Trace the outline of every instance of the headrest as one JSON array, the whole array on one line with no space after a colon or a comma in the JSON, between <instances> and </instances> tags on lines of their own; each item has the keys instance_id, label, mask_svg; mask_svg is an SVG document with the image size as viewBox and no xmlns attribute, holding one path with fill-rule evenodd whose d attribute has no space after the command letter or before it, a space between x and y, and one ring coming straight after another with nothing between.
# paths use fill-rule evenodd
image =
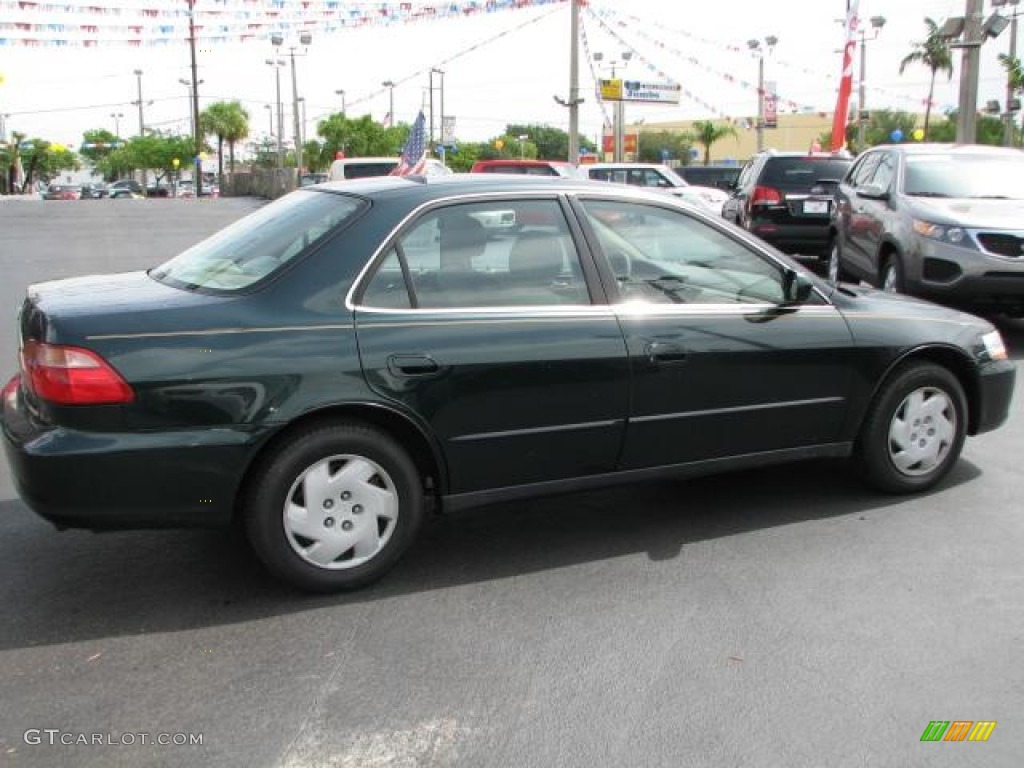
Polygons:
<instances>
[{"instance_id":1,"label":"headrest","mask_svg":"<svg viewBox=\"0 0 1024 768\"><path fill-rule=\"evenodd\" d=\"M526 236L518 240L509 253L509 271L520 276L528 276L532 279L551 280L559 276L564 271L564 252L561 239L558 235L539 234Z\"/></svg>"}]
</instances>

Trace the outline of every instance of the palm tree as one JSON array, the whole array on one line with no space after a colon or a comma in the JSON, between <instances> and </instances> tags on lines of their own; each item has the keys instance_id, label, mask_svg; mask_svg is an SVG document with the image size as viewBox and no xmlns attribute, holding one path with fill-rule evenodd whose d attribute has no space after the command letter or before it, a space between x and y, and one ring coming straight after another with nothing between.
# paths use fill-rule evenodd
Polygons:
<instances>
[{"instance_id":1,"label":"palm tree","mask_svg":"<svg viewBox=\"0 0 1024 768\"><path fill-rule=\"evenodd\" d=\"M710 150L713 145L723 138L728 136L737 137L736 129L731 125L717 125L711 121L695 121L693 124L694 140L704 147L704 157L703 164L706 166L710 164Z\"/></svg>"},{"instance_id":2,"label":"palm tree","mask_svg":"<svg viewBox=\"0 0 1024 768\"><path fill-rule=\"evenodd\" d=\"M249 114L238 101L232 101L227 104L224 139L228 143L229 151L229 167L232 175L234 171L234 147L237 142L246 138L249 134Z\"/></svg>"},{"instance_id":3,"label":"palm tree","mask_svg":"<svg viewBox=\"0 0 1024 768\"><path fill-rule=\"evenodd\" d=\"M927 35L924 41L914 43L914 50L903 59L900 65L901 76L906 68L910 63L921 63L930 69L931 75L924 124L924 140L927 140L936 74L940 71L945 71L950 79L952 75L952 56L948 41L939 35L939 27L933 19L926 17L924 21L927 29Z\"/></svg>"},{"instance_id":4,"label":"palm tree","mask_svg":"<svg viewBox=\"0 0 1024 768\"><path fill-rule=\"evenodd\" d=\"M234 169L234 147L235 143L245 138L249 134L248 113L238 101L218 102L209 105L200 116L200 123L204 134L212 134L217 137L218 165L218 175L223 177L223 143L228 143L230 157L229 166L232 173Z\"/></svg>"}]
</instances>

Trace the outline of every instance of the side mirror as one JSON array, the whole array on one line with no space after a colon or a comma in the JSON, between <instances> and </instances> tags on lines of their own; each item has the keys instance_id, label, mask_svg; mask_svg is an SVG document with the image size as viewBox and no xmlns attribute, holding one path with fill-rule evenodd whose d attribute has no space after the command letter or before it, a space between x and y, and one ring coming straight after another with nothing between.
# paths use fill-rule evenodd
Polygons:
<instances>
[{"instance_id":1,"label":"side mirror","mask_svg":"<svg viewBox=\"0 0 1024 768\"><path fill-rule=\"evenodd\" d=\"M784 297L783 305L787 306L804 304L810 297L813 290L814 284L806 274L790 269L785 272L783 281Z\"/></svg>"},{"instance_id":2,"label":"side mirror","mask_svg":"<svg viewBox=\"0 0 1024 768\"><path fill-rule=\"evenodd\" d=\"M887 189L875 184L867 184L856 189L858 196L867 199L884 201L889 199L890 195Z\"/></svg>"}]
</instances>

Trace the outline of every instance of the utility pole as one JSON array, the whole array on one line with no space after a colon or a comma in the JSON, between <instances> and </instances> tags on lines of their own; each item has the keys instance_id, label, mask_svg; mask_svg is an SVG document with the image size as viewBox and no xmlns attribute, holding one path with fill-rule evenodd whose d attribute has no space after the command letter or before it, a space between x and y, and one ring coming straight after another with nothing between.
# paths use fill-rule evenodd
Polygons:
<instances>
[{"instance_id":1,"label":"utility pole","mask_svg":"<svg viewBox=\"0 0 1024 768\"><path fill-rule=\"evenodd\" d=\"M1014 91L1011 74L1008 70L1007 75L1005 121L1004 126L1003 145L1009 147L1014 146L1014 111L1011 107L1014 97ZM1009 4L1014 6L1011 15L1009 59L1012 63L1016 58L1018 19L1018 12L1016 8L1020 0L1009 0Z\"/></svg>"},{"instance_id":2,"label":"utility pole","mask_svg":"<svg viewBox=\"0 0 1024 768\"><path fill-rule=\"evenodd\" d=\"M296 168L297 173L301 174L302 170L302 141L300 124L299 105L299 100L297 88L297 79L295 61L295 52L294 47L290 49L291 65L291 71L293 91L293 113Z\"/></svg>"},{"instance_id":3,"label":"utility pole","mask_svg":"<svg viewBox=\"0 0 1024 768\"><path fill-rule=\"evenodd\" d=\"M565 100L555 94L554 99L560 105L569 109L568 161L573 164L577 164L579 160L579 105L585 100L579 97L579 58L578 43L580 31L579 10L580 0L570 0L570 76L569 99Z\"/></svg>"},{"instance_id":4,"label":"utility pole","mask_svg":"<svg viewBox=\"0 0 1024 768\"><path fill-rule=\"evenodd\" d=\"M956 134L956 143L971 144L976 143L976 134L978 86L980 62L980 50L982 43L982 0L966 0L963 43L950 45L962 48L962 60Z\"/></svg>"},{"instance_id":5,"label":"utility pole","mask_svg":"<svg viewBox=\"0 0 1024 768\"><path fill-rule=\"evenodd\" d=\"M579 96L579 52L578 48L580 22L579 17L579 8L580 0L571 0L570 78L568 107L569 115L568 162L575 164L579 162L579 105L582 100Z\"/></svg>"},{"instance_id":6,"label":"utility pole","mask_svg":"<svg viewBox=\"0 0 1024 768\"><path fill-rule=\"evenodd\" d=\"M189 37L191 61L192 85L192 102L193 136L195 148L195 177L193 181L196 198L200 197L202 193L202 161L200 156L202 151L201 132L198 101L198 87L197 66L195 44L195 15L194 8L195 0L188 0L189 12Z\"/></svg>"},{"instance_id":7,"label":"utility pole","mask_svg":"<svg viewBox=\"0 0 1024 768\"><path fill-rule=\"evenodd\" d=\"M143 71L135 68L134 73L137 79L137 102L138 109L139 131L140 138L144 136L145 127L144 120L144 105L142 91L142 77ZM148 169L142 167L142 186L144 191L148 189Z\"/></svg>"}]
</instances>

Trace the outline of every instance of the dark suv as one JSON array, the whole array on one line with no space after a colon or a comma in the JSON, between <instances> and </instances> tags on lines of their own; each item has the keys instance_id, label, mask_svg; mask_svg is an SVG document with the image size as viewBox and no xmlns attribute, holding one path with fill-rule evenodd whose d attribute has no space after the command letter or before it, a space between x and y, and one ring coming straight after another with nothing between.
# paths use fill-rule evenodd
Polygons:
<instances>
[{"instance_id":1,"label":"dark suv","mask_svg":"<svg viewBox=\"0 0 1024 768\"><path fill-rule=\"evenodd\" d=\"M737 179L741 170L740 166L689 165L677 167L673 170L691 185L710 187L717 187L724 190L731 190Z\"/></svg>"},{"instance_id":2,"label":"dark suv","mask_svg":"<svg viewBox=\"0 0 1024 768\"><path fill-rule=\"evenodd\" d=\"M831 252L831 223L835 189L852 164L852 158L836 155L770 151L753 156L742 168L731 197L723 207L723 216L746 229L777 248L794 256L825 260Z\"/></svg>"},{"instance_id":3,"label":"dark suv","mask_svg":"<svg viewBox=\"0 0 1024 768\"><path fill-rule=\"evenodd\" d=\"M829 277L834 281L848 277L863 279L890 292L907 293L979 311L999 311L1024 316L1024 155L1018 149L973 145L918 144L879 146L861 155L838 189L837 236L829 265Z\"/></svg>"}]
</instances>

